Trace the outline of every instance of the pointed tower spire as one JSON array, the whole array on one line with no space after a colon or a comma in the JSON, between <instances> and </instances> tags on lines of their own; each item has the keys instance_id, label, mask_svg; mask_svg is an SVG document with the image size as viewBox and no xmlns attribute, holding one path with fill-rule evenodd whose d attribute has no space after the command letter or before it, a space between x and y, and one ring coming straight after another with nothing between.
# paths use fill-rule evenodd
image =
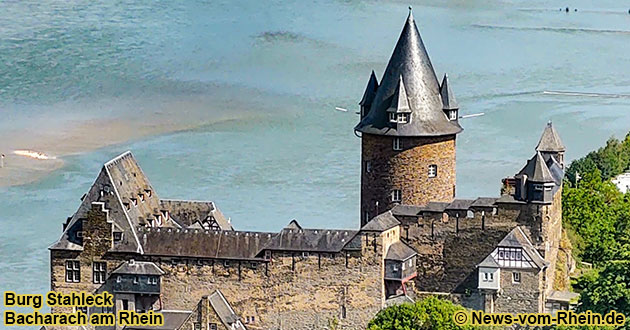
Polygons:
<instances>
[{"instance_id":1,"label":"pointed tower spire","mask_svg":"<svg viewBox=\"0 0 630 330\"><path fill-rule=\"evenodd\" d=\"M564 152L566 149L564 145L557 132L553 126L551 121L549 121L542 134L538 144L535 151L544 152Z\"/></svg>"},{"instance_id":2,"label":"pointed tower spire","mask_svg":"<svg viewBox=\"0 0 630 330\"><path fill-rule=\"evenodd\" d=\"M408 136L440 136L457 134L463 130L456 121L449 121L444 115L439 83L415 22L411 8L409 14L381 81L380 85L368 113L354 129L363 133L379 135ZM404 86L407 97L411 120L408 125L396 125L389 121L388 109L392 103L392 99L399 89L399 82L401 76L404 81Z\"/></svg>"},{"instance_id":3,"label":"pointed tower spire","mask_svg":"<svg viewBox=\"0 0 630 330\"><path fill-rule=\"evenodd\" d=\"M445 110L456 110L460 108L455 98L455 96L448 82L448 75L445 73L440 88L440 92L442 100L443 108Z\"/></svg>"},{"instance_id":4,"label":"pointed tower spire","mask_svg":"<svg viewBox=\"0 0 630 330\"><path fill-rule=\"evenodd\" d=\"M361 118L367 115L378 90L378 82L375 74L373 69L362 98L359 104L361 108Z\"/></svg>"},{"instance_id":5,"label":"pointed tower spire","mask_svg":"<svg viewBox=\"0 0 630 330\"><path fill-rule=\"evenodd\" d=\"M541 153L536 151L536 155L529 160L526 165L517 175L518 176L527 175L528 179L533 182L546 183L555 181Z\"/></svg>"},{"instance_id":6,"label":"pointed tower spire","mask_svg":"<svg viewBox=\"0 0 630 330\"><path fill-rule=\"evenodd\" d=\"M392 102L390 106L387 110L387 112L396 113L410 113L411 111L409 104L407 93L405 88L404 83L402 76L400 76L398 83L397 89L392 98Z\"/></svg>"}]
</instances>

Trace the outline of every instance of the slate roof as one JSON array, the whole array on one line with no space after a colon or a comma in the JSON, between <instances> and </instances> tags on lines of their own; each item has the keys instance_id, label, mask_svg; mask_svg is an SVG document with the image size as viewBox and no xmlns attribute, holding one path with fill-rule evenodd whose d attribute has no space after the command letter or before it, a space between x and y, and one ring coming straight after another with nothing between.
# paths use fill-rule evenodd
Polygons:
<instances>
[{"instance_id":1,"label":"slate roof","mask_svg":"<svg viewBox=\"0 0 630 330\"><path fill-rule=\"evenodd\" d=\"M286 230L298 230L303 229L301 225L297 222L298 221L294 219L290 221L289 224L282 229Z\"/></svg>"},{"instance_id":2,"label":"slate roof","mask_svg":"<svg viewBox=\"0 0 630 330\"><path fill-rule=\"evenodd\" d=\"M541 269L545 268L548 264L540 254L535 248L520 227L517 226L500 241L497 245L497 247L515 247L522 248L529 256L536 265L537 267Z\"/></svg>"},{"instance_id":3,"label":"slate roof","mask_svg":"<svg viewBox=\"0 0 630 330\"><path fill-rule=\"evenodd\" d=\"M158 312L163 315L164 319L164 324L161 326L126 326L122 329L137 330L174 330L179 329L190 316L191 316L192 312L188 311L162 310Z\"/></svg>"},{"instance_id":4,"label":"slate roof","mask_svg":"<svg viewBox=\"0 0 630 330\"><path fill-rule=\"evenodd\" d=\"M492 256L493 255L488 255L482 262L477 265L477 267L499 268L500 268L500 266L495 260Z\"/></svg>"},{"instance_id":5,"label":"slate roof","mask_svg":"<svg viewBox=\"0 0 630 330\"><path fill-rule=\"evenodd\" d=\"M391 211L393 215L398 216L417 216L423 210L422 206L410 205L405 205L399 204L393 207Z\"/></svg>"},{"instance_id":6,"label":"slate roof","mask_svg":"<svg viewBox=\"0 0 630 330\"><path fill-rule=\"evenodd\" d=\"M263 250L286 251L321 252L339 252L354 238L358 231L346 230L314 229L301 229L299 230L284 230L274 235L270 242L264 248Z\"/></svg>"},{"instance_id":7,"label":"slate roof","mask_svg":"<svg viewBox=\"0 0 630 330\"><path fill-rule=\"evenodd\" d=\"M493 197L479 197L472 203L471 207L493 207L498 199L499 198Z\"/></svg>"},{"instance_id":8,"label":"slate roof","mask_svg":"<svg viewBox=\"0 0 630 330\"><path fill-rule=\"evenodd\" d=\"M526 173L528 181L543 183L552 182L556 182L550 171L540 152L536 152L536 154L530 159L528 161L524 168L516 175L521 176Z\"/></svg>"},{"instance_id":9,"label":"slate roof","mask_svg":"<svg viewBox=\"0 0 630 330\"><path fill-rule=\"evenodd\" d=\"M566 149L560 137L550 121L547 125L544 130L537 146L536 147L536 151L545 152L564 152Z\"/></svg>"},{"instance_id":10,"label":"slate roof","mask_svg":"<svg viewBox=\"0 0 630 330\"><path fill-rule=\"evenodd\" d=\"M443 109L446 110L455 110L459 109L459 105L455 98L455 96L448 82L448 75L444 74L442 82L440 86L440 94L442 99Z\"/></svg>"},{"instance_id":11,"label":"slate roof","mask_svg":"<svg viewBox=\"0 0 630 330\"><path fill-rule=\"evenodd\" d=\"M400 225L400 221L396 219L393 215L391 210L390 210L375 217L366 224L360 229L363 231L369 231L382 232L392 228L398 225Z\"/></svg>"},{"instance_id":12,"label":"slate roof","mask_svg":"<svg viewBox=\"0 0 630 330\"><path fill-rule=\"evenodd\" d=\"M385 259L392 260L400 261L404 261L418 254L417 252L407 245L400 241L398 241L389 246Z\"/></svg>"},{"instance_id":13,"label":"slate roof","mask_svg":"<svg viewBox=\"0 0 630 330\"><path fill-rule=\"evenodd\" d=\"M429 202L424 206L422 211L425 212L440 213L444 212L449 205L450 205L450 203L444 202Z\"/></svg>"},{"instance_id":14,"label":"slate roof","mask_svg":"<svg viewBox=\"0 0 630 330\"><path fill-rule=\"evenodd\" d=\"M475 201L476 200L466 199L455 199L444 209L447 210L454 210L463 211L468 210Z\"/></svg>"},{"instance_id":15,"label":"slate roof","mask_svg":"<svg viewBox=\"0 0 630 330\"><path fill-rule=\"evenodd\" d=\"M369 134L399 136L439 136L457 134L463 130L456 121L449 121L443 111L443 105L438 80L416 25L411 10L382 78L369 112L354 129L358 131ZM395 123L390 123L387 111L400 85L401 80L404 85L411 114L411 121L407 124Z\"/></svg>"},{"instance_id":16,"label":"slate roof","mask_svg":"<svg viewBox=\"0 0 630 330\"><path fill-rule=\"evenodd\" d=\"M148 228L140 230L139 235L146 255L178 257L192 257L222 259L249 260L261 259L257 256L262 249L268 245L277 234L273 233L237 231L223 231L189 230L162 228Z\"/></svg>"},{"instance_id":17,"label":"slate roof","mask_svg":"<svg viewBox=\"0 0 630 330\"><path fill-rule=\"evenodd\" d=\"M146 275L162 275L165 273L159 267L152 262L134 261L125 261L114 270L113 269L112 274L123 274Z\"/></svg>"},{"instance_id":18,"label":"slate roof","mask_svg":"<svg viewBox=\"0 0 630 330\"><path fill-rule=\"evenodd\" d=\"M107 221L112 223L112 227L117 231L123 231L123 240L114 244L110 251L115 252L122 252L143 253L143 247L140 243L136 229L168 211L170 219L163 219L163 226L185 228L192 225L196 222L211 219L217 222L222 230L232 230L232 227L213 202L161 200L131 152L127 151L104 164L97 178L84 196L78 209L67 221L67 225L60 238L48 248L52 250L82 250L82 239L76 233L81 230L82 220L87 218L89 212L93 209L103 208L107 214Z\"/></svg>"},{"instance_id":19,"label":"slate roof","mask_svg":"<svg viewBox=\"0 0 630 330\"><path fill-rule=\"evenodd\" d=\"M239 320L239 316L235 313L233 309L220 290L216 290L215 292L208 296L208 299L210 304L223 324L227 329L247 329Z\"/></svg>"},{"instance_id":20,"label":"slate roof","mask_svg":"<svg viewBox=\"0 0 630 330\"><path fill-rule=\"evenodd\" d=\"M373 70L372 72L369 79L369 80L362 98L360 102L359 101L359 105L369 107L372 103L377 92L379 85L375 74Z\"/></svg>"}]
</instances>

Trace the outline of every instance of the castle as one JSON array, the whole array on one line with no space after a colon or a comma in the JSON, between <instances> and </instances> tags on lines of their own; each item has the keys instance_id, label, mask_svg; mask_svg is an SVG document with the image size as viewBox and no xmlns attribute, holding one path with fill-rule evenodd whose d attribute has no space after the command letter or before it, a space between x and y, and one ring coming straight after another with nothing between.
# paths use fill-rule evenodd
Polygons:
<instances>
[{"instance_id":1,"label":"castle","mask_svg":"<svg viewBox=\"0 0 630 330\"><path fill-rule=\"evenodd\" d=\"M560 290L566 284L571 252L561 247L562 225L561 198L565 148L551 123L547 124L533 156L515 176L504 179L500 197L456 199L455 164L456 136L463 131L459 123L458 105L446 75L439 83L411 13L411 11L380 83L373 71L360 104L361 121L354 129L362 139L361 202L360 227L354 230L307 229L294 219L278 232L237 231L213 202L161 199L129 151L105 163L89 191L82 198L78 210L64 222L62 236L50 247L51 291L111 292L114 296L115 307L83 309L88 313L125 310L162 312L166 320L162 329L325 329L333 319L344 329L364 329L371 318L383 307L432 295L442 295L469 308L494 312L540 312L567 309L573 294ZM53 312L73 311L55 306Z\"/></svg>"}]
</instances>

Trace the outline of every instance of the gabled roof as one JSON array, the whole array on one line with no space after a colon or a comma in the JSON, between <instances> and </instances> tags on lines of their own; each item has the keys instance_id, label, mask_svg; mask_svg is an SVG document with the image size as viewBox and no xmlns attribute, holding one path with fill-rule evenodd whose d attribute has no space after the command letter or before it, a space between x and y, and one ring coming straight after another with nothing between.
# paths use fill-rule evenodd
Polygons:
<instances>
[{"instance_id":1,"label":"gabled roof","mask_svg":"<svg viewBox=\"0 0 630 330\"><path fill-rule=\"evenodd\" d=\"M396 226L400 225L400 221L397 220L393 215L391 210L390 210L375 217L371 220L365 225L361 229L361 231L369 231L382 232L392 228Z\"/></svg>"},{"instance_id":2,"label":"gabled roof","mask_svg":"<svg viewBox=\"0 0 630 330\"><path fill-rule=\"evenodd\" d=\"M125 261L114 270L111 274L121 274L144 275L162 275L165 273L159 267L152 262L136 261L130 260L132 261Z\"/></svg>"},{"instance_id":3,"label":"gabled roof","mask_svg":"<svg viewBox=\"0 0 630 330\"><path fill-rule=\"evenodd\" d=\"M533 263L540 269L547 267L548 263L540 254L535 248L529 239L519 226L517 226L500 241L497 245L497 247L522 248L525 253L530 257Z\"/></svg>"},{"instance_id":4,"label":"gabled roof","mask_svg":"<svg viewBox=\"0 0 630 330\"><path fill-rule=\"evenodd\" d=\"M398 241L389 246L385 259L392 260L400 261L404 261L418 254L417 252L407 245L400 241Z\"/></svg>"},{"instance_id":5,"label":"gabled roof","mask_svg":"<svg viewBox=\"0 0 630 330\"><path fill-rule=\"evenodd\" d=\"M360 102L359 101L359 105L369 107L372 103L373 100L376 95L379 85L375 74L373 70L372 72L369 79L369 80L362 98Z\"/></svg>"},{"instance_id":6,"label":"gabled roof","mask_svg":"<svg viewBox=\"0 0 630 330\"><path fill-rule=\"evenodd\" d=\"M385 111L389 112L400 113L410 113L411 111L407 95L402 76L400 76L396 90L392 98L389 108Z\"/></svg>"},{"instance_id":7,"label":"gabled roof","mask_svg":"<svg viewBox=\"0 0 630 330\"><path fill-rule=\"evenodd\" d=\"M557 132L553 126L551 121L549 121L543 132L535 151L546 152L564 152L566 149L564 145Z\"/></svg>"},{"instance_id":8,"label":"gabled roof","mask_svg":"<svg viewBox=\"0 0 630 330\"><path fill-rule=\"evenodd\" d=\"M455 96L448 82L448 75L445 73L440 87L440 94L442 99L443 109L446 110L455 110L459 109L459 105L455 98Z\"/></svg>"},{"instance_id":9,"label":"gabled roof","mask_svg":"<svg viewBox=\"0 0 630 330\"><path fill-rule=\"evenodd\" d=\"M527 180L534 182L544 183L549 182L555 182L555 181L540 152L536 152L536 154L530 159L528 161L524 168L516 176L527 175Z\"/></svg>"},{"instance_id":10,"label":"gabled roof","mask_svg":"<svg viewBox=\"0 0 630 330\"><path fill-rule=\"evenodd\" d=\"M481 263L480 263L476 266L479 267L496 268L500 268L500 266L495 260L490 253Z\"/></svg>"},{"instance_id":11,"label":"gabled roof","mask_svg":"<svg viewBox=\"0 0 630 330\"><path fill-rule=\"evenodd\" d=\"M240 320L239 316L235 313L233 309L220 290L216 290L214 293L207 297L210 304L223 324L227 329L246 329Z\"/></svg>"},{"instance_id":12,"label":"gabled roof","mask_svg":"<svg viewBox=\"0 0 630 330\"><path fill-rule=\"evenodd\" d=\"M290 221L289 224L282 229L286 230L298 230L303 229L301 225L297 222L298 221L294 219Z\"/></svg>"},{"instance_id":13,"label":"gabled roof","mask_svg":"<svg viewBox=\"0 0 630 330\"><path fill-rule=\"evenodd\" d=\"M440 93L439 83L415 22L411 10L382 78L368 115L362 118L360 123L355 127L356 131L369 134L397 136L439 136L457 134L463 130L456 121L449 121L444 114L442 101ZM408 124L390 123L387 111L399 87L400 76L402 77L411 113L411 120Z\"/></svg>"}]
</instances>

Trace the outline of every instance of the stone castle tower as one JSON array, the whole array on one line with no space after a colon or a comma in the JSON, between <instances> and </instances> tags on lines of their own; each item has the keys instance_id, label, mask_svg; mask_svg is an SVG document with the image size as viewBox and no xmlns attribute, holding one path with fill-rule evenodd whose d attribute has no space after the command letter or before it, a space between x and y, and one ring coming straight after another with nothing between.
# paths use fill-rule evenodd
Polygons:
<instances>
[{"instance_id":1,"label":"stone castle tower","mask_svg":"<svg viewBox=\"0 0 630 330\"><path fill-rule=\"evenodd\" d=\"M458 122L458 106L445 75L440 85L410 10L407 20L379 85L373 71L361 102L361 120L354 130L361 133L362 143L361 206L361 224L398 204L422 205L428 202L451 202L455 196L456 178L456 135L463 130Z\"/></svg>"}]
</instances>

